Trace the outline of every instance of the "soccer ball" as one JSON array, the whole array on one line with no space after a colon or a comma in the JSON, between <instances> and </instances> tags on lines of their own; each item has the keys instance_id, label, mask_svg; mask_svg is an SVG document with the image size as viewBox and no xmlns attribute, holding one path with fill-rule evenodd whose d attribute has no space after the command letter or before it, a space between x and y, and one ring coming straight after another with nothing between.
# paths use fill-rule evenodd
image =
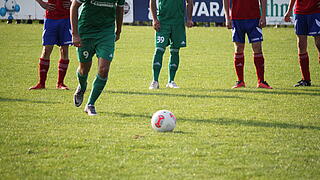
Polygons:
<instances>
[{"instance_id":1,"label":"soccer ball","mask_svg":"<svg viewBox=\"0 0 320 180\"><path fill-rule=\"evenodd\" d=\"M176 118L173 113L167 110L160 110L153 114L151 121L151 124L153 129L159 132L163 132L172 131L176 126Z\"/></svg>"}]
</instances>

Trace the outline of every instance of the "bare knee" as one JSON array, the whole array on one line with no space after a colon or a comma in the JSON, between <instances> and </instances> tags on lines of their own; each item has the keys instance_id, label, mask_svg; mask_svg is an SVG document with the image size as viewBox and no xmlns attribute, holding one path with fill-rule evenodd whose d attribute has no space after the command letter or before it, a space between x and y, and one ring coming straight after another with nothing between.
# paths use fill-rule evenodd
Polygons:
<instances>
[{"instance_id":1,"label":"bare knee","mask_svg":"<svg viewBox=\"0 0 320 180\"><path fill-rule=\"evenodd\" d=\"M103 78L107 78L108 76L109 71L110 67L111 61L100 58L99 57L99 61L98 72L99 76Z\"/></svg>"},{"instance_id":2,"label":"bare knee","mask_svg":"<svg viewBox=\"0 0 320 180\"><path fill-rule=\"evenodd\" d=\"M61 59L66 59L64 60L69 59L68 56L68 52L69 46L67 45L63 45L65 46L61 46L60 49L60 55Z\"/></svg>"},{"instance_id":3,"label":"bare knee","mask_svg":"<svg viewBox=\"0 0 320 180\"><path fill-rule=\"evenodd\" d=\"M234 45L236 54L237 53L243 53L244 51L245 45L246 44L242 43L235 42Z\"/></svg>"},{"instance_id":4,"label":"bare knee","mask_svg":"<svg viewBox=\"0 0 320 180\"><path fill-rule=\"evenodd\" d=\"M298 35L297 41L298 51L299 54L303 54L307 52L307 36Z\"/></svg>"},{"instance_id":5,"label":"bare knee","mask_svg":"<svg viewBox=\"0 0 320 180\"><path fill-rule=\"evenodd\" d=\"M80 62L79 66L77 71L82 75L87 75L89 73L92 63L93 62L88 62L84 63Z\"/></svg>"},{"instance_id":6,"label":"bare knee","mask_svg":"<svg viewBox=\"0 0 320 180\"><path fill-rule=\"evenodd\" d=\"M253 44L252 42L252 47L253 53L257 54L261 54L262 52L262 43L260 42L254 42Z\"/></svg>"},{"instance_id":7,"label":"bare knee","mask_svg":"<svg viewBox=\"0 0 320 180\"><path fill-rule=\"evenodd\" d=\"M315 44L319 53L320 53L320 36L315 36Z\"/></svg>"},{"instance_id":8,"label":"bare knee","mask_svg":"<svg viewBox=\"0 0 320 180\"><path fill-rule=\"evenodd\" d=\"M100 77L105 78L107 78L108 77L109 69L111 67L107 66L103 66L99 67L98 73Z\"/></svg>"},{"instance_id":9,"label":"bare knee","mask_svg":"<svg viewBox=\"0 0 320 180\"><path fill-rule=\"evenodd\" d=\"M46 59L50 59L50 56L53 49L53 46L51 45L45 45L47 46L43 46L41 57L41 58Z\"/></svg>"}]
</instances>

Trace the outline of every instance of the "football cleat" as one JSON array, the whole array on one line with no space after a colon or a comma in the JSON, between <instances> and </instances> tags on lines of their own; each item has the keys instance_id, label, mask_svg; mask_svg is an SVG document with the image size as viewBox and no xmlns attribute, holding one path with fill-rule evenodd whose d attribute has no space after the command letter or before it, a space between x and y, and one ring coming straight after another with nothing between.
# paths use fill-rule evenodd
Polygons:
<instances>
[{"instance_id":1,"label":"football cleat","mask_svg":"<svg viewBox=\"0 0 320 180\"><path fill-rule=\"evenodd\" d=\"M89 116L93 116L97 115L95 108L95 106L90 104L88 106L87 104L84 110L84 112L86 112Z\"/></svg>"},{"instance_id":2,"label":"football cleat","mask_svg":"<svg viewBox=\"0 0 320 180\"><path fill-rule=\"evenodd\" d=\"M150 84L149 88L150 90L153 89L159 89L159 85L158 81L154 81Z\"/></svg>"},{"instance_id":3,"label":"football cleat","mask_svg":"<svg viewBox=\"0 0 320 180\"><path fill-rule=\"evenodd\" d=\"M305 86L311 86L311 81L303 80L301 80L297 82L298 83L294 85L294 87Z\"/></svg>"},{"instance_id":4,"label":"football cleat","mask_svg":"<svg viewBox=\"0 0 320 180\"><path fill-rule=\"evenodd\" d=\"M266 81L262 81L257 84L257 88L262 88L269 89L273 89L271 86L270 87Z\"/></svg>"},{"instance_id":5,"label":"football cleat","mask_svg":"<svg viewBox=\"0 0 320 180\"><path fill-rule=\"evenodd\" d=\"M236 81L236 84L231 88L239 88L246 87L245 82L242 80L238 80L240 81Z\"/></svg>"},{"instance_id":6,"label":"football cleat","mask_svg":"<svg viewBox=\"0 0 320 180\"><path fill-rule=\"evenodd\" d=\"M69 90L69 89L65 84L61 83L59 84L57 84L56 87L58 89L65 90Z\"/></svg>"},{"instance_id":7,"label":"football cleat","mask_svg":"<svg viewBox=\"0 0 320 180\"><path fill-rule=\"evenodd\" d=\"M83 98L85 91L83 91L82 92L81 87L79 84L74 94L74 104L77 108L78 107L82 104L83 100Z\"/></svg>"},{"instance_id":8,"label":"football cleat","mask_svg":"<svg viewBox=\"0 0 320 180\"><path fill-rule=\"evenodd\" d=\"M29 90L36 90L45 89L45 85L43 85L39 83L34 86L29 88Z\"/></svg>"},{"instance_id":9,"label":"football cleat","mask_svg":"<svg viewBox=\"0 0 320 180\"><path fill-rule=\"evenodd\" d=\"M172 82L167 83L166 87L169 88L181 88L178 86L177 85L174 81L170 81Z\"/></svg>"}]
</instances>

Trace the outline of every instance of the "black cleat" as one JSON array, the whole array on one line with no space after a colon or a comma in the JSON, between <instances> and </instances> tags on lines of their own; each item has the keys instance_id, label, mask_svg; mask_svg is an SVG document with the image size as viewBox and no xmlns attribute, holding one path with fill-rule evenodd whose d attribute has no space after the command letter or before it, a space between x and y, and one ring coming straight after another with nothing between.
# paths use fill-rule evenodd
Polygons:
<instances>
[{"instance_id":1,"label":"black cleat","mask_svg":"<svg viewBox=\"0 0 320 180\"><path fill-rule=\"evenodd\" d=\"M241 88L244 87L242 88L246 87L245 82L242 80L240 80L235 82L237 83L231 88Z\"/></svg>"},{"instance_id":2,"label":"black cleat","mask_svg":"<svg viewBox=\"0 0 320 180\"><path fill-rule=\"evenodd\" d=\"M97 115L95 108L95 106L90 104L88 106L87 104L84 110L84 112L86 112L89 116L93 116Z\"/></svg>"},{"instance_id":3,"label":"black cleat","mask_svg":"<svg viewBox=\"0 0 320 180\"><path fill-rule=\"evenodd\" d=\"M258 88L272 89L274 89L265 81L260 81L262 82L258 82L257 87Z\"/></svg>"},{"instance_id":4,"label":"black cleat","mask_svg":"<svg viewBox=\"0 0 320 180\"><path fill-rule=\"evenodd\" d=\"M296 82L299 84L295 84L294 87L305 86L311 86L311 81L303 80L298 81L300 82Z\"/></svg>"},{"instance_id":5,"label":"black cleat","mask_svg":"<svg viewBox=\"0 0 320 180\"><path fill-rule=\"evenodd\" d=\"M83 100L83 98L85 91L83 91L82 92L81 87L79 84L74 94L74 104L77 108L78 107L82 104Z\"/></svg>"}]
</instances>

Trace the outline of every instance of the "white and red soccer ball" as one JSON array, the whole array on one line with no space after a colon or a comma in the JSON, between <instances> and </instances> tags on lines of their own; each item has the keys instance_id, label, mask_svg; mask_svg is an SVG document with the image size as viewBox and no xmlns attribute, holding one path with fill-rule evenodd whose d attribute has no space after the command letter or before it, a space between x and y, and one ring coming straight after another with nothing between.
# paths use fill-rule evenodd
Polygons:
<instances>
[{"instance_id":1,"label":"white and red soccer ball","mask_svg":"<svg viewBox=\"0 0 320 180\"><path fill-rule=\"evenodd\" d=\"M153 129L159 132L162 132L173 131L173 130L176 126L176 118L173 113L167 110L160 110L153 114L151 121L151 124Z\"/></svg>"}]
</instances>

